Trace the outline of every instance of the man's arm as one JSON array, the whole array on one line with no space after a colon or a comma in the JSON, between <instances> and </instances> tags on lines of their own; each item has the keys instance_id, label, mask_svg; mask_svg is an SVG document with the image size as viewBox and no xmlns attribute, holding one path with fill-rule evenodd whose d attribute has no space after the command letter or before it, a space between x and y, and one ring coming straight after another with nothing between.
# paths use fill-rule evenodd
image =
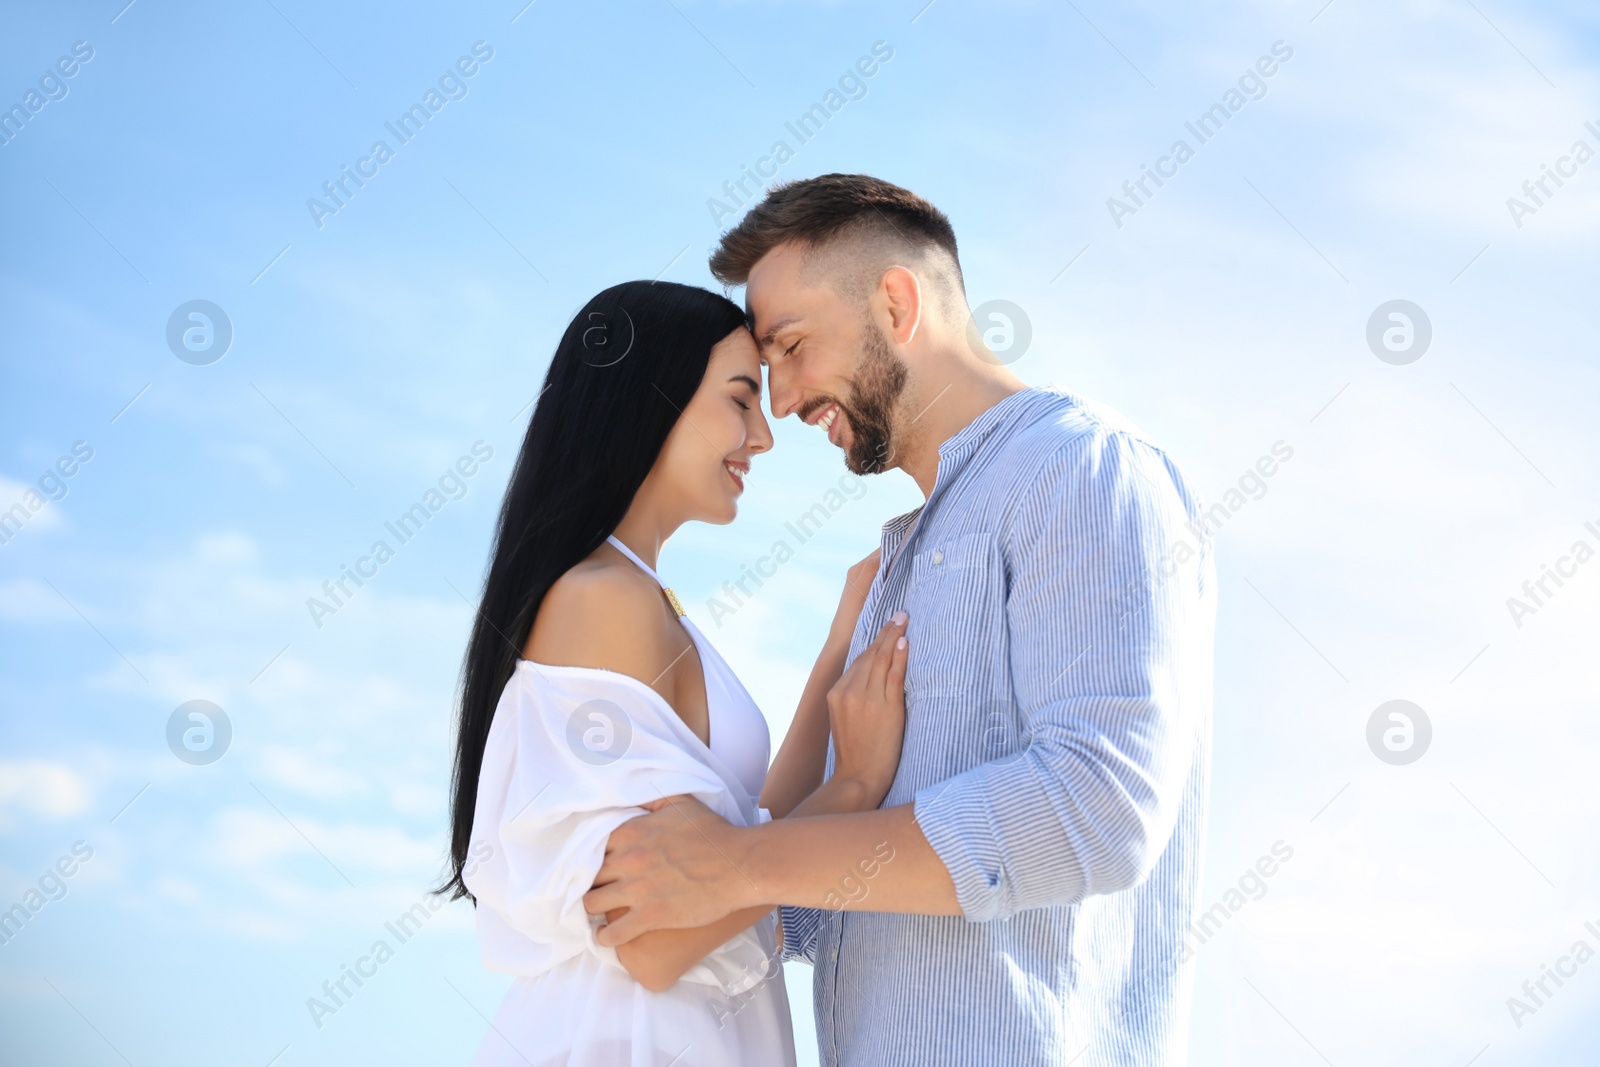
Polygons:
<instances>
[{"instance_id":1,"label":"man's arm","mask_svg":"<svg viewBox=\"0 0 1600 1067\"><path fill-rule=\"evenodd\" d=\"M1037 471L1034 490L1021 496L1001 544L1009 578L1005 610L1014 693L1030 739L1024 749L919 790L914 803L919 825L951 874L964 916L977 923L1006 918L1023 910L1072 905L1090 896L1124 891L1144 881L1165 853L1197 758L1209 698L1211 642L1209 548L1186 528L1194 505L1174 468L1156 448L1123 432L1103 429L1066 442Z\"/></svg>"},{"instance_id":2,"label":"man's arm","mask_svg":"<svg viewBox=\"0 0 1600 1067\"><path fill-rule=\"evenodd\" d=\"M731 912L783 904L829 909L866 910L945 915L961 914L951 876L918 827L910 804L874 811L783 819L752 827L734 827L690 797L673 797L651 805L654 812L624 824L611 837L611 849L584 904L592 915L627 907L628 912L599 929L599 943L615 947L662 928L709 926Z\"/></svg>"},{"instance_id":3,"label":"man's arm","mask_svg":"<svg viewBox=\"0 0 1600 1067\"><path fill-rule=\"evenodd\" d=\"M600 944L617 946L619 959L639 984L657 993L671 987L679 977L711 951L765 916L777 902L752 902L716 920L683 928L658 928L636 936L624 937L633 926L624 922L629 910L626 906L605 908L607 923L598 934ZM837 776L820 786L788 819L759 825L751 829L835 821L849 813L860 813L870 798L865 786L854 780ZM705 829L736 829L691 798L680 796L650 806L683 820L705 819ZM829 839L825 832L799 835L778 835L769 845L778 856L790 856L797 847L823 862L815 850ZM721 892L736 892L750 885L738 876L742 867L754 872L764 863L754 854L740 864L729 862L730 886ZM825 888L822 906L831 906L829 893L860 892L847 880L848 890L837 884L852 877L848 863L833 875L832 889ZM869 865L884 852L882 847L869 845L853 863ZM762 840L758 836L727 847L759 848ZM764 865L776 869L789 867L787 863L774 864L769 853ZM874 876L866 891L870 892L880 884ZM781 903L806 903L806 897ZM712 847L720 847L716 841L707 838ZM586 910L593 911L586 896ZM611 849L617 848L614 834Z\"/></svg>"}]
</instances>

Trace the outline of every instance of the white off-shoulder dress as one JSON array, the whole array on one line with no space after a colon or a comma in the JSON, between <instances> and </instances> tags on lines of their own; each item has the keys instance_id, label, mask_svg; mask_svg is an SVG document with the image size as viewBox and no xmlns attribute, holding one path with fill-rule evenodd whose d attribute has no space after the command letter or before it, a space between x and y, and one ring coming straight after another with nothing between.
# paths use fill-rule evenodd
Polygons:
<instances>
[{"instance_id":1,"label":"white off-shoulder dress","mask_svg":"<svg viewBox=\"0 0 1600 1067\"><path fill-rule=\"evenodd\" d=\"M607 838L618 825L643 813L641 803L677 794L690 794L736 825L753 825L770 817L756 802L768 767L770 740L765 718L727 664L686 616L682 618L702 664L710 724L710 747L702 743L658 693L638 680L610 671L519 662L497 705L479 777L467 885L476 899L477 932L484 966L516 976L472 1062L477 1067L794 1067L792 1024L776 943L776 911L720 946L663 993L651 993L628 976L613 948L601 947L594 936L600 920L585 913L582 900L603 860ZM654 572L613 537L610 542L659 582Z\"/></svg>"}]
</instances>

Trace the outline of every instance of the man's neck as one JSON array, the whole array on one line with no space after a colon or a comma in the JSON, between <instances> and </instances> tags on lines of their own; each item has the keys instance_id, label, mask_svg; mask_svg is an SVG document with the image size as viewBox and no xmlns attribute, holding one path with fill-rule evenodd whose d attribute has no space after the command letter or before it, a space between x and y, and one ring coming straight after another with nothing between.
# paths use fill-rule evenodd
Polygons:
<instances>
[{"instance_id":1,"label":"man's neck","mask_svg":"<svg viewBox=\"0 0 1600 1067\"><path fill-rule=\"evenodd\" d=\"M908 413L909 423L901 433L906 443L897 466L912 476L926 499L931 494L937 477L941 446L1001 401L1028 387L1006 367L975 362L969 355L942 361L938 368L921 376L922 387L912 405L921 407L921 411Z\"/></svg>"}]
</instances>

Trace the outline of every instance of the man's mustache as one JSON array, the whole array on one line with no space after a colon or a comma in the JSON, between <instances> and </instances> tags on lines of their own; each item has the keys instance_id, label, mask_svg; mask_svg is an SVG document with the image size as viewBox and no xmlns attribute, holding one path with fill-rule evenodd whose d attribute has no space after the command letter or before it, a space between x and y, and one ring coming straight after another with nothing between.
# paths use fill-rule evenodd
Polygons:
<instances>
[{"instance_id":1,"label":"man's mustache","mask_svg":"<svg viewBox=\"0 0 1600 1067\"><path fill-rule=\"evenodd\" d=\"M803 422L808 421L812 414L830 404L835 404L840 408L841 414L850 419L854 423L852 416L851 408L844 402L835 398L825 396L808 401L799 408L796 413Z\"/></svg>"}]
</instances>

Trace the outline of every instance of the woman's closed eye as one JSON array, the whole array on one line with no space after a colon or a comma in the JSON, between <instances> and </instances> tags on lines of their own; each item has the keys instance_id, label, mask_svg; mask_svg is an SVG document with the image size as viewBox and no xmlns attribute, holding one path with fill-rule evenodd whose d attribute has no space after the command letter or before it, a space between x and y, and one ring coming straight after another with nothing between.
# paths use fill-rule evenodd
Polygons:
<instances>
[{"instance_id":1,"label":"woman's closed eye","mask_svg":"<svg viewBox=\"0 0 1600 1067\"><path fill-rule=\"evenodd\" d=\"M758 399L760 394L759 384L755 379L746 374L741 373L734 376L728 380L736 387L737 393L742 393L754 399ZM748 412L751 406L738 396L730 393L730 398L744 411Z\"/></svg>"}]
</instances>

